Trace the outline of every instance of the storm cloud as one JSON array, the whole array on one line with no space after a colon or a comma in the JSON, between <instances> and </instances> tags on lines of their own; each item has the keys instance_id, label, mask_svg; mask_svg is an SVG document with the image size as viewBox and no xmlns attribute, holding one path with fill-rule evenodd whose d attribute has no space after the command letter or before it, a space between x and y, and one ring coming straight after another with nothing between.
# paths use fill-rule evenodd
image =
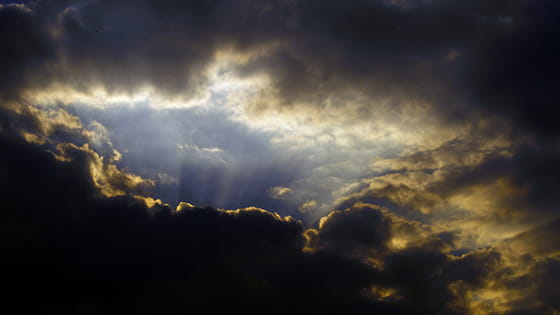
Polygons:
<instances>
[{"instance_id":1,"label":"storm cloud","mask_svg":"<svg viewBox=\"0 0 560 315\"><path fill-rule=\"evenodd\" d=\"M392 1L353 1L350 5L334 1L166 1L30 1L27 6L8 4L2 10L4 27L1 41L11 44L3 51L2 62L10 80L2 88L13 94L25 87L62 85L85 92L100 87L110 92L131 92L146 86L155 87L159 93L188 96L205 85L207 67L219 53L231 52L238 57L233 66L241 77L262 72L272 79L271 95L281 98L280 104L297 105L298 100L310 100L319 105L343 91L369 94L377 99L392 98L396 105L410 99L433 104L448 118L472 113L473 109L507 114L532 131L553 127L547 119L555 101L553 87L548 86L555 71L553 59L558 48L552 39L557 35L556 18L559 6L552 1L501 1L490 4L485 1Z\"/></svg>"},{"instance_id":2,"label":"storm cloud","mask_svg":"<svg viewBox=\"0 0 560 315\"><path fill-rule=\"evenodd\" d=\"M2 136L2 146L8 150L2 156L3 195L2 229L3 239L2 266L6 273L4 282L6 303L32 309L38 308L65 313L84 313L109 311L174 313L178 311L236 309L250 311L284 312L297 310L318 311L336 309L342 311L396 313L400 312L465 311L466 305L459 305L447 285L460 279L472 282L485 265L470 256L456 260L434 249L418 247L392 252L388 249L390 219L374 207L350 209L343 215L331 214L319 228L319 247L304 252L305 241L301 222L260 209L250 208L228 211L182 204L175 211L164 205L147 206L140 200L127 196L108 198L100 194L85 171L84 158L77 158L70 162L59 162L52 154L32 144ZM364 260L372 253L382 253L383 268ZM398 296L378 296L377 286L395 289ZM352 256L344 255L345 242L359 244ZM18 196L30 196L24 203ZM35 162L28 166L28 158ZM411 270L406 264L416 265ZM430 289L424 287L429 281Z\"/></svg>"},{"instance_id":3,"label":"storm cloud","mask_svg":"<svg viewBox=\"0 0 560 315\"><path fill-rule=\"evenodd\" d=\"M235 310L258 313L328 312L399 314L491 314L558 313L559 260L558 125L556 121L560 7L555 1L412 0L290 1L199 0L179 1L36 0L0 2L0 171L3 290L6 303L25 309L74 313L130 312L135 313L165 313Z\"/></svg>"}]
</instances>

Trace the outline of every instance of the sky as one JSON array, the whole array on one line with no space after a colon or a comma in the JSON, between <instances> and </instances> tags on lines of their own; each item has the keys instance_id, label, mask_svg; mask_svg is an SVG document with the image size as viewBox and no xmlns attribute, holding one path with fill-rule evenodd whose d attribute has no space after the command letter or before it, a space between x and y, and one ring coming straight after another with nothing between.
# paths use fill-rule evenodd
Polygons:
<instances>
[{"instance_id":1,"label":"sky","mask_svg":"<svg viewBox=\"0 0 560 315\"><path fill-rule=\"evenodd\" d=\"M560 175L560 125L557 121L560 42L560 3L552 0L349 0L214 0L33 0L0 2L0 155L2 304L26 311L51 311L62 314L97 314L111 312L150 314L226 311L253 313L444 314L560 314L560 198L557 192Z\"/></svg>"}]
</instances>

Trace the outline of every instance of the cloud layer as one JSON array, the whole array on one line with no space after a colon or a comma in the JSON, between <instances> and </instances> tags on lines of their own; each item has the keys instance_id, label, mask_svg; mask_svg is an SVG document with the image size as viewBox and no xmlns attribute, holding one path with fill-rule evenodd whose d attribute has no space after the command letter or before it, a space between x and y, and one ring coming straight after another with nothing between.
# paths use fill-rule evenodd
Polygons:
<instances>
[{"instance_id":1,"label":"cloud layer","mask_svg":"<svg viewBox=\"0 0 560 315\"><path fill-rule=\"evenodd\" d=\"M553 1L358 0L354 1L135 1L5 1L0 6L0 167L2 258L6 302L23 307L67 313L102 313L108 311L163 313L235 309L250 312L321 312L430 314L557 313L559 267L558 130L555 115L560 5Z\"/></svg>"}]
</instances>

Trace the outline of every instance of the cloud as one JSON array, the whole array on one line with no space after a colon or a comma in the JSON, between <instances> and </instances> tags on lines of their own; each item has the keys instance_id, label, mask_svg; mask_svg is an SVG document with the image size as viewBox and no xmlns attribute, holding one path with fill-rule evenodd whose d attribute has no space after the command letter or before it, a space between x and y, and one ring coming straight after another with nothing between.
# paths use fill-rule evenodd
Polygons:
<instances>
[{"instance_id":1,"label":"cloud","mask_svg":"<svg viewBox=\"0 0 560 315\"><path fill-rule=\"evenodd\" d=\"M376 278L369 288L368 295L372 299L386 303L395 303L401 310L416 313L426 313L443 312L455 314L474 313L480 311L476 293L480 290L492 290L497 281L503 285L497 277L506 268L512 268L511 262L503 257L511 255L504 247L482 249L458 256L450 254L455 235L434 234L430 226L398 216L388 210L371 205L361 203L342 211L335 211L320 220L318 229L309 229L304 232L306 243L305 252L333 252L363 260L376 271Z\"/></svg>"},{"instance_id":2,"label":"cloud","mask_svg":"<svg viewBox=\"0 0 560 315\"><path fill-rule=\"evenodd\" d=\"M106 197L100 194L91 180L87 157L61 161L38 145L25 142L15 133L11 135L4 132L0 141L7 150L1 156L2 175L10 181L2 181L0 188L4 193L2 219L3 235L10 240L3 252L2 268L12 270L5 280L11 289L5 295L13 304L31 300L26 307L38 307L65 312L104 311L108 309L155 311L167 313L225 308L261 312L274 304L277 311L287 311L293 308L316 311L337 309L357 312L422 313L439 311L461 313L469 310L463 299L466 293L483 285L497 258L491 251L470 254L459 258L448 255L441 248L424 242L410 241L398 248L391 245L391 238L415 237L419 240L429 235L429 231L417 223L406 220L376 206L362 204L343 211L335 211L323 219L318 229L304 231L301 221L256 208L225 210L181 204L177 211L157 202L148 207L145 202L129 196ZM304 252L306 238L316 232L317 244Z\"/></svg>"},{"instance_id":3,"label":"cloud","mask_svg":"<svg viewBox=\"0 0 560 315\"><path fill-rule=\"evenodd\" d=\"M553 313L558 311L558 294L551 288L554 282L558 280L558 254L557 247L558 237L557 220L528 230L500 243L495 245L495 251L500 252L500 259L496 261L485 277L480 279L484 283L478 291L467 293L471 298L471 306L474 311L484 313L497 312L509 314L528 313Z\"/></svg>"},{"instance_id":4,"label":"cloud","mask_svg":"<svg viewBox=\"0 0 560 315\"><path fill-rule=\"evenodd\" d=\"M530 95L540 95L536 104L546 113L555 96L545 84L521 85L528 76L531 82L547 81L555 70L549 66L555 47L549 40L555 33L553 18L558 6L549 0L536 4L521 1L489 5L482 1L450 3L444 1L414 2L358 1L343 6L335 1L248 2L240 1L211 2L147 1L94 2L34 1L26 7L13 5L3 6L5 30L18 23L25 25L14 32L4 32L5 42L13 43L1 58L9 69L17 69L9 83L15 85L4 90L16 94L24 88L38 90L58 86L88 93L100 88L110 94L131 94L153 86L157 93L177 97L193 98L208 84L210 66L221 56L230 56L231 66L240 77L264 74L271 80L260 94L269 95L257 108L274 106L273 110L286 106L297 112L309 106L317 113L326 102L345 103L345 95L366 95L371 101L360 105L363 113L371 112L381 100L392 100L392 108L402 110L410 100L435 107L434 114L456 122L479 112L504 114L514 119L533 131L541 127L535 123L547 117L529 113ZM526 47L543 47L528 52Z\"/></svg>"},{"instance_id":5,"label":"cloud","mask_svg":"<svg viewBox=\"0 0 560 315\"><path fill-rule=\"evenodd\" d=\"M556 175L556 166L552 162L557 155L552 143L505 133L496 134L491 126L485 127L482 123L472 127L463 135L434 148L408 150L395 157L385 158L377 157L370 164L373 173L361 179L354 189L338 198L336 207L340 210L360 201L384 205L401 215L428 223L444 231L461 230L459 244L468 248L480 248L502 239L510 237L535 225L558 218L557 206L558 200L553 192L551 179Z\"/></svg>"},{"instance_id":6,"label":"cloud","mask_svg":"<svg viewBox=\"0 0 560 315\"><path fill-rule=\"evenodd\" d=\"M557 125L551 117L554 106L558 101L558 95L551 85L554 76L559 70L555 61L559 46L551 39L558 36L558 15L560 7L553 1L544 1L537 3L529 1L516 1L502 8L494 8L495 12L503 16L493 21L494 27L490 31L475 38L476 45L472 48L473 60L468 77L469 85L476 94L483 106L509 114L514 119L515 123L543 136L557 135ZM484 17L488 22L489 16Z\"/></svg>"},{"instance_id":7,"label":"cloud","mask_svg":"<svg viewBox=\"0 0 560 315\"><path fill-rule=\"evenodd\" d=\"M62 108L52 107L40 108L20 105L14 110L0 110L2 128L0 128L3 134L13 137L21 136L29 142L37 144L50 153L57 160L66 162L76 160L83 162L83 169L89 177L88 179L100 193L106 196L115 196L129 194L134 194L138 195L146 192L147 188L154 185L153 181L131 173L119 168L116 164L121 158L121 154L113 148L111 141L107 137L105 127L98 123L92 123L88 128L84 128L79 118L71 114Z\"/></svg>"},{"instance_id":8,"label":"cloud","mask_svg":"<svg viewBox=\"0 0 560 315\"><path fill-rule=\"evenodd\" d=\"M297 112L311 106L316 114L326 102L345 103L345 95L366 95L372 102L362 103L360 110L364 113L371 112L381 100L392 100L392 108L402 110L410 100L435 107L434 114L456 122L479 113L505 115L532 131L555 131L548 118L556 94L543 81L549 82L556 70L552 65L556 47L550 39L555 36L554 18L558 7L553 1L542 1L538 4L521 1L491 5L481 1L449 3L444 1L356 1L349 5L341 5L335 1L292 1L288 2L264 1L253 3L243 1L197 2L195 1L130 1L84 1L33 1L26 6L10 4L2 7L2 41L10 44L1 57L8 81L3 83L3 94L19 95L24 91L66 88L88 93L100 88L110 94L132 94L153 86L157 93L188 99L200 94L210 77L208 69L221 56L228 56L238 76L266 75L271 80L262 93L269 95L258 107L288 107ZM530 111L536 105L540 110Z\"/></svg>"},{"instance_id":9,"label":"cloud","mask_svg":"<svg viewBox=\"0 0 560 315\"><path fill-rule=\"evenodd\" d=\"M379 304L362 295L361 291L372 279L373 271L361 262L333 254L306 254L301 251L303 245L302 228L300 222L261 209L251 208L229 211L181 205L181 211L174 211L166 206L156 204L150 209L142 202L127 196L107 198L99 195L89 176L87 159L76 159L66 162L60 161L36 145L3 134L0 140L7 151L1 155L2 174L11 181L2 181L0 188L4 192L2 217L3 235L11 241L3 249L2 269L11 271L4 281L11 288L4 296L9 304L17 304L29 310L40 308L66 313L115 310L172 313L186 311L237 309L262 312L274 304L276 310L288 311L297 306L306 310L339 309L362 311L397 310L396 306ZM36 162L28 166L28 159Z\"/></svg>"},{"instance_id":10,"label":"cloud","mask_svg":"<svg viewBox=\"0 0 560 315\"><path fill-rule=\"evenodd\" d=\"M341 253L347 253L351 254L355 251L363 255L364 251L372 251L371 256L375 256L376 252L383 253L388 250L388 242L391 236L390 227L391 221L378 209L374 206L368 205L355 205L354 207L343 211L333 211L320 220L317 246L321 248L328 248Z\"/></svg>"},{"instance_id":11,"label":"cloud","mask_svg":"<svg viewBox=\"0 0 560 315\"><path fill-rule=\"evenodd\" d=\"M242 1L208 2L203 3L167 1L113 2L104 1L90 2L37 1L24 6L9 5L2 8L5 23L26 23L16 32L28 32L21 36L5 31L6 42L14 42L10 54L22 57L15 63L6 63L6 67L20 63L23 70L11 75L17 88L6 89L32 102L46 101L41 95L51 95L51 102L71 103L81 99L76 93L95 95L99 89L106 97L131 96L149 90L158 97L193 99L212 92L213 68L223 62L225 72L234 77L263 77L258 90L243 96L243 91L209 98L213 101L243 103L234 116L249 123L251 117L270 125L258 112L274 113L282 125L296 120L297 135L276 134L271 140L294 147L321 143L322 153L333 157L329 167L314 170L307 179L291 183L273 183L301 191L301 186L325 187L293 202L299 204L312 199L321 204L333 203L325 192L340 189L349 183L347 178L366 171L356 164L343 166L347 174L333 174L346 157L340 151L355 156L391 155L383 163L395 163L394 157L408 149L421 150L427 157L410 157L407 162L422 160L423 168L481 163L487 154L512 154L510 146L515 137L514 127L507 127L510 121L536 132L537 123L518 123L518 111L525 112L531 102L523 96L512 102L488 95L496 91L509 96L529 89L515 88L523 68L506 66L526 61L521 53L529 40L545 42L555 31L538 18L549 19L556 6L547 0L538 6L522 1L491 6L477 0L470 5L440 1L357 1L344 6L332 1L284 2L264 1L257 4ZM389 193L402 204L424 202L422 211L426 213L441 201L429 193L411 193L417 189L404 185L412 191L403 195L387 187ZM464 136L479 124L484 124L488 137L479 142ZM521 69L509 80L488 80L502 74L502 69ZM210 154L212 149L227 150L220 145L191 144ZM500 59L504 66L491 62L501 57L508 46L519 52ZM26 44L10 40L8 36L29 38ZM182 195L201 195L196 189L186 188ZM519 32L525 34L532 29L537 36L512 36ZM178 178L197 176L188 172L183 176L165 170ZM196 201L207 202L218 197L209 195ZM43 47L28 53L28 44ZM325 174L331 175L333 184L326 184ZM543 95L553 102L553 96L546 91ZM495 82L503 82L503 87L494 89ZM386 167L375 161L373 169ZM517 104L511 111L505 104ZM535 61L535 69L544 67ZM447 143L460 138L456 145ZM419 171L413 175L425 178ZM477 79L481 72L486 79ZM437 153L428 150L440 147ZM225 161L220 154L216 161ZM500 140L492 142L491 135Z\"/></svg>"},{"instance_id":12,"label":"cloud","mask_svg":"<svg viewBox=\"0 0 560 315\"><path fill-rule=\"evenodd\" d=\"M0 5L0 165L2 199L2 239L8 240L2 260L11 303L70 313L120 311L169 313L218 309L266 312L302 310L360 313L554 313L560 308L554 286L558 281L558 128L555 119L559 5L553 1L354 1L342 4L336 1L36 1Z\"/></svg>"},{"instance_id":13,"label":"cloud","mask_svg":"<svg viewBox=\"0 0 560 315\"><path fill-rule=\"evenodd\" d=\"M294 298L298 295L278 290L287 287L304 270L307 259L298 253L301 242L301 228L297 221L285 219L263 210L245 209L231 212L192 207L176 213L164 205L147 209L145 204L129 197L104 198L97 195L95 187L89 179L86 160L75 159L69 162L61 162L34 145L8 138L2 135L2 146L9 149L2 157L2 174L11 181L2 181L2 190L8 197L2 201L6 211L2 211L3 235L11 240L3 254L2 267L12 271L6 282L12 288L6 297L16 304L33 297L33 301L26 305L65 312L101 311L109 309L156 311L166 313L178 310L237 307L261 309L284 294ZM28 167L21 155L36 162ZM306 285L299 293L312 289ZM287 299L290 306L297 302Z\"/></svg>"},{"instance_id":14,"label":"cloud","mask_svg":"<svg viewBox=\"0 0 560 315\"><path fill-rule=\"evenodd\" d=\"M42 80L48 80L49 76L45 75L46 69L46 63L53 58L53 49L47 35L28 8L22 5L12 4L8 4L0 6L0 42L2 42L4 47L0 53L0 68L3 74L0 80L0 98L3 102L19 98L23 89L38 84Z\"/></svg>"},{"instance_id":15,"label":"cloud","mask_svg":"<svg viewBox=\"0 0 560 315\"><path fill-rule=\"evenodd\" d=\"M291 189L288 187L278 186L274 186L270 191L271 196L276 199L280 199L285 195L291 193Z\"/></svg>"}]
</instances>

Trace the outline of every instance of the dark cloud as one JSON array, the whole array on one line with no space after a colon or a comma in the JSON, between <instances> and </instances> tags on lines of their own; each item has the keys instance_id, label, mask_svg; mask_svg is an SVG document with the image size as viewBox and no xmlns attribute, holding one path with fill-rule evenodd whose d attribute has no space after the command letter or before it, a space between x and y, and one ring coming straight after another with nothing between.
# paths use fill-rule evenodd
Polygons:
<instances>
[{"instance_id":1,"label":"dark cloud","mask_svg":"<svg viewBox=\"0 0 560 315\"><path fill-rule=\"evenodd\" d=\"M366 260L378 268L375 281L372 286L372 296L386 302L395 302L404 312L427 314L439 313L462 314L473 311L466 298L471 291L485 287L489 278L502 267L501 253L494 249L483 249L458 257L451 256L445 253L449 247L439 235L434 235L422 230L415 221L407 221L385 212L375 206L357 203L354 207L341 211L332 212L321 220L319 229L310 229L305 232L308 250L320 252L335 252ZM391 245L391 238L408 238L408 244L402 248L396 248ZM388 292L381 296L381 292Z\"/></svg>"},{"instance_id":2,"label":"dark cloud","mask_svg":"<svg viewBox=\"0 0 560 315\"><path fill-rule=\"evenodd\" d=\"M556 133L552 112L557 102L553 87L556 26L558 6L554 2L502 1L489 4L484 1L449 2L445 1L413 2L357 1L344 5L334 1L261 1L257 3L242 1L77 1L35 1L25 7L13 5L2 7L3 41L10 43L1 59L6 69L4 92L16 96L22 89L57 83L85 91L100 85L110 92L133 92L147 85L155 87L161 93L172 95L190 95L206 84L205 71L219 51L250 55L249 61L233 66L240 76L263 73L271 77L273 93L256 105L246 104L249 109L295 104L299 100L308 101L319 109L330 96L350 90L376 98L392 98L395 109L406 99L435 105L435 114L447 121L477 121L480 110L498 121L485 131L490 136L498 134L510 123L515 137L522 137L524 130L549 137ZM174 194L194 198L203 203L220 199L207 189L186 185ZM537 195L550 189L549 171L523 175ZM360 120L373 117L374 101L358 108ZM184 169L183 178L197 176L196 168L189 165L176 167ZM516 167L524 171L538 165L527 159ZM429 209L435 201L419 194L417 203L423 202ZM218 170L217 175L208 177L212 183L222 182L223 172ZM231 196L238 204L259 197ZM387 187L388 195L411 187ZM460 177L463 185L466 177L478 179L478 174ZM249 188L268 185L265 180ZM479 143L473 143L470 150L477 150ZM262 205L272 205L268 201L258 200ZM448 145L448 150L457 150L456 146Z\"/></svg>"},{"instance_id":3,"label":"dark cloud","mask_svg":"<svg viewBox=\"0 0 560 315\"><path fill-rule=\"evenodd\" d=\"M458 216L471 215L482 222L509 225L525 224L527 226L557 219L559 201L554 180L559 174L557 161L560 156L555 141L527 139L516 140L512 143L502 138L495 138L484 135L482 140L476 139L481 135L471 134L471 140L455 139L433 149L417 151L394 159L380 159L372 164L380 173L338 202L337 209L344 209L359 201L382 205L401 215L425 222L432 220L458 219ZM492 204L486 208L470 209L466 212L440 211L459 206L453 205L452 199L467 197L474 201L488 201ZM513 135L510 139L519 139Z\"/></svg>"},{"instance_id":4,"label":"dark cloud","mask_svg":"<svg viewBox=\"0 0 560 315\"><path fill-rule=\"evenodd\" d=\"M3 284L6 303L32 309L37 308L65 313L86 313L107 311L175 313L182 311L234 310L280 312L337 310L358 313L374 312L389 313L430 313L434 312L463 313L467 308L449 288L454 281L462 280L474 283L487 264L478 259L465 258L453 263L447 255L432 248L418 246L392 253L386 245L391 236L389 230L392 221L376 207L364 206L328 215L319 231L319 246L305 253L302 223L289 218L282 218L267 211L254 208L229 211L183 205L177 213L162 204L149 208L141 201L130 196L107 198L99 193L89 175L88 155L79 150L71 162L61 162L43 147L20 140L4 125L1 142L6 151L1 155L2 227L2 269L5 273ZM375 287L396 289L398 294L380 299ZM382 268L371 265L363 260L372 255L382 258Z\"/></svg>"},{"instance_id":5,"label":"dark cloud","mask_svg":"<svg viewBox=\"0 0 560 315\"><path fill-rule=\"evenodd\" d=\"M518 266L502 266L491 272L488 281L492 283L491 288L494 292L501 292L503 298L496 309L505 314L531 314L538 313L547 314L557 312L559 308L558 300L559 296L556 290L552 289L559 278L559 260L551 258L536 259L528 254L515 257ZM491 308L483 308L486 313L491 312ZM490 306L493 302L489 301Z\"/></svg>"},{"instance_id":6,"label":"dark cloud","mask_svg":"<svg viewBox=\"0 0 560 315\"><path fill-rule=\"evenodd\" d=\"M559 220L554 220L525 231L503 242L499 245L506 249L503 256L513 263L499 265L490 272L486 281L493 282L493 290L505 292L505 296L510 298L504 299L504 308L508 314L555 313L560 307L558 303L559 295L553 287L558 280L560 275L558 251L560 239Z\"/></svg>"},{"instance_id":7,"label":"dark cloud","mask_svg":"<svg viewBox=\"0 0 560 315\"><path fill-rule=\"evenodd\" d=\"M333 211L328 216L321 219L320 226L320 230L317 247L318 246L339 252L351 254L358 253L362 255L366 252L372 256L385 253L388 249L388 242L391 237L390 224L391 226L391 220L383 214L380 210L373 206L363 205L358 205L345 211Z\"/></svg>"},{"instance_id":8,"label":"dark cloud","mask_svg":"<svg viewBox=\"0 0 560 315\"><path fill-rule=\"evenodd\" d=\"M517 248L518 251L525 253L531 253L533 256L542 257L557 255L556 251L560 248L560 220L556 219L537 226L521 233L505 241L510 246Z\"/></svg>"},{"instance_id":9,"label":"dark cloud","mask_svg":"<svg viewBox=\"0 0 560 315\"><path fill-rule=\"evenodd\" d=\"M539 313L556 312L560 307L559 300L560 296L554 288L555 284L560 280L560 262L556 259L549 258L537 263L530 272L528 277L524 280L529 282L524 284L524 287L532 288L522 301L518 301L512 306L520 308L520 310L516 312L512 312L513 314L532 313Z\"/></svg>"},{"instance_id":10,"label":"dark cloud","mask_svg":"<svg viewBox=\"0 0 560 315\"><path fill-rule=\"evenodd\" d=\"M469 84L484 107L508 113L514 118L515 122L542 136L557 136L558 125L553 117L560 97L555 89L556 76L559 71L557 58L560 47L557 40L560 35L558 17L560 13L560 5L555 1L513 1L502 9L502 16L494 18L495 27L477 37L473 52L473 63L469 72Z\"/></svg>"},{"instance_id":11,"label":"dark cloud","mask_svg":"<svg viewBox=\"0 0 560 315\"><path fill-rule=\"evenodd\" d=\"M496 219L507 223L507 217L520 216L515 220L527 220L535 222L542 220L552 220L558 217L558 205L560 201L557 196L554 181L560 170L556 162L559 156L554 144L541 144L537 146L524 144L516 147L514 156L510 157L495 155L490 155L479 165L455 170L448 173L442 181L433 184L429 189L446 197L459 192L469 187L492 184L500 180L506 180L511 187L515 189L516 193L512 195L494 196L502 207L502 211L495 211Z\"/></svg>"},{"instance_id":12,"label":"dark cloud","mask_svg":"<svg viewBox=\"0 0 560 315\"><path fill-rule=\"evenodd\" d=\"M0 38L3 48L0 52L0 71L2 74L0 77L0 96L2 103L6 100L10 100L20 97L19 93L23 87L33 86L42 80L49 80L45 75L45 63L53 58L53 48L46 32L42 29L40 24L28 10L23 5L10 4L0 6Z\"/></svg>"},{"instance_id":13,"label":"dark cloud","mask_svg":"<svg viewBox=\"0 0 560 315\"><path fill-rule=\"evenodd\" d=\"M46 85L58 82L84 91L100 85L110 92L133 92L149 84L164 93L187 95L205 85L205 69L219 50L249 55L258 49L269 47L268 52L251 58L249 62L238 67L238 74L265 73L272 77L274 88L287 105L300 98L320 105L337 91L352 90L380 98L393 98L397 107L400 101L413 99L436 105L438 113L448 118L463 119L478 110L510 117L521 126L538 133L556 132L552 115L557 98L554 89L555 66L558 5L553 1L500 1L489 4L485 1L437 1L421 2L355 1L350 4L328 1L145 1L33 1L26 7L9 5L2 8L2 41L10 44L2 53L1 60L11 87L2 89L13 94L32 83Z\"/></svg>"},{"instance_id":14,"label":"dark cloud","mask_svg":"<svg viewBox=\"0 0 560 315\"><path fill-rule=\"evenodd\" d=\"M553 1L355 1L348 3L329 1L34 1L0 6L0 125L1 257L3 296L9 304L64 313L102 313L108 311L160 313L223 310L275 312L311 311L361 313L463 313L502 310L470 305L469 298L485 290L505 292L502 307L511 314L557 312L559 269L557 256L558 198L556 193L557 165L556 83L560 5ZM164 95L192 97L207 85L206 71L219 53L230 54L244 62L233 62L233 72L241 77L264 73L272 81L260 104L245 104L247 110L288 109L322 110L325 102L341 96L340 106L359 93L372 101L357 108L359 119L370 119L379 99L387 99L397 113L405 102L428 103L443 122L476 124L482 115L488 119L483 141L449 141L440 148L401 159L402 165L390 168L382 176L440 176L420 189L411 178L407 183L390 182L383 188L375 188L346 199L314 229L304 230L302 223L254 208L231 211L185 206L178 213L161 202L148 207L141 196L143 180L116 167L112 143L100 138L97 149L79 121L60 108L46 114L26 105L25 93L68 88L87 93L99 87L110 93L134 93L148 85ZM278 167L263 162L272 152L256 153L265 141L253 138L245 147L233 146L230 140L245 132L234 126L221 127L227 132L204 133L217 138L188 144L197 150L214 141L222 147L247 153L246 164L258 164L253 173L227 172L221 167L200 168L195 159L172 165L182 170L178 192L193 202L216 201L221 196L240 205L250 201L273 207L280 205L264 197L274 177L285 185L299 169L287 174L280 169L294 166L290 160ZM505 223L543 223L498 246L477 250L458 257L448 254L459 242L461 232L445 231L436 235L364 201L379 204L412 218L419 218L449 198L478 186L489 187L498 181L511 191L493 196L496 208L481 219ZM512 144L507 150L491 148L476 156L483 143L505 135ZM145 153L154 164L167 164L170 147ZM515 256L506 246L524 248L525 254ZM404 246L396 247L392 242L406 236ZM145 142L130 149L141 155ZM414 207L424 210L423 215L413 214Z\"/></svg>"},{"instance_id":15,"label":"dark cloud","mask_svg":"<svg viewBox=\"0 0 560 315\"><path fill-rule=\"evenodd\" d=\"M360 289L371 281L368 268L361 263L330 255L303 256L301 227L297 221L281 219L263 210L245 210L225 212L210 208L187 208L175 213L163 205L149 209L141 202L126 196L107 199L100 196L89 178L86 161L78 157L67 163L57 161L53 156L34 145L4 135L0 138L6 151L2 154L1 189L4 197L2 201L2 261L4 296L6 302L26 308L40 308L66 313L91 313L109 311L174 313L178 311L222 309L260 310L287 311L297 306L309 309L329 307L356 309L377 307L359 295Z\"/></svg>"}]
</instances>

